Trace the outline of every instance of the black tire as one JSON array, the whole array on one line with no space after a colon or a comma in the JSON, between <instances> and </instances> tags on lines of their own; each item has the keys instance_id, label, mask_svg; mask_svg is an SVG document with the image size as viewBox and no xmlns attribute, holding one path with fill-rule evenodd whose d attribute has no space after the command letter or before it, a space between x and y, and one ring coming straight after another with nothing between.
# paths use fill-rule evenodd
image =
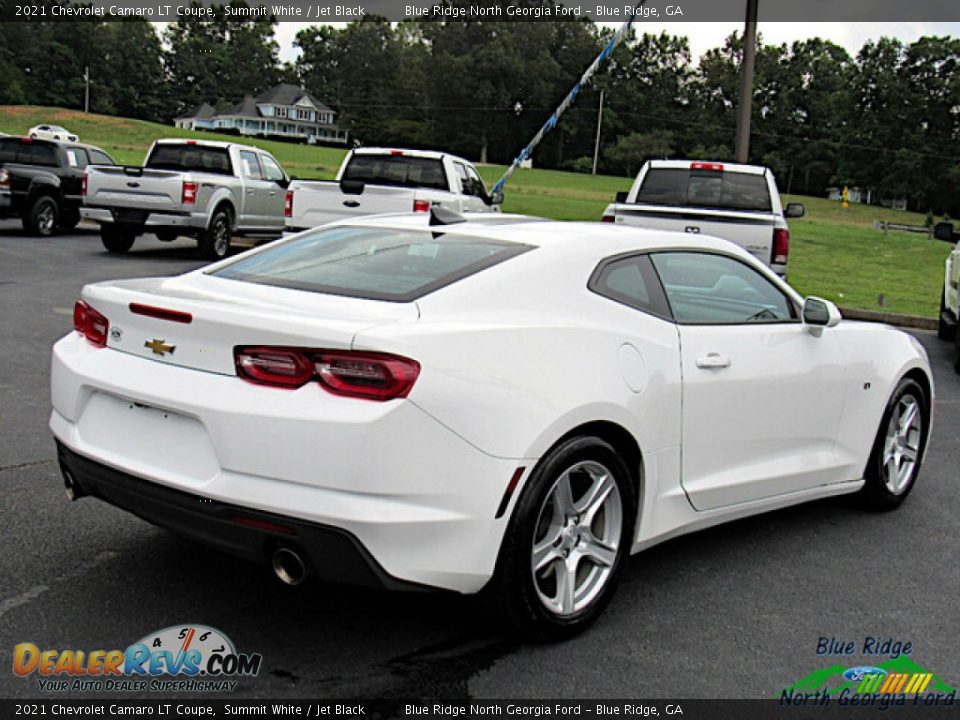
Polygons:
<instances>
[{"instance_id":1,"label":"black tire","mask_svg":"<svg viewBox=\"0 0 960 720\"><path fill-rule=\"evenodd\" d=\"M100 230L102 244L109 253L116 254L125 254L130 250L134 243L137 235L131 230L120 227L112 223L103 223Z\"/></svg>"},{"instance_id":2,"label":"black tire","mask_svg":"<svg viewBox=\"0 0 960 720\"><path fill-rule=\"evenodd\" d=\"M945 318L946 313L945 296L945 291L942 291L940 306L940 312L938 318L938 329L937 334L939 339L944 340L955 340L957 333L957 326L947 322Z\"/></svg>"},{"instance_id":3,"label":"black tire","mask_svg":"<svg viewBox=\"0 0 960 720\"><path fill-rule=\"evenodd\" d=\"M200 254L203 258L211 260L220 260L226 257L229 253L232 234L232 222L230 213L225 209L216 210L208 228L201 233L198 239L198 246Z\"/></svg>"},{"instance_id":4,"label":"black tire","mask_svg":"<svg viewBox=\"0 0 960 720\"><path fill-rule=\"evenodd\" d=\"M58 228L60 212L56 199L49 195L40 195L33 199L23 219L23 225L26 232L32 235L44 237L52 236Z\"/></svg>"},{"instance_id":5,"label":"black tire","mask_svg":"<svg viewBox=\"0 0 960 720\"><path fill-rule=\"evenodd\" d=\"M865 506L872 510L885 511L898 507L906 498L913 488L920 470L930 422L930 411L929 400L920 385L912 378L905 378L900 381L887 404L881 419L874 445L864 473L865 483L858 495ZM899 420L911 403L915 404L920 423L919 428L905 432L899 447L888 448L889 433L893 431L892 419L896 416ZM914 457L908 473L895 481L890 480L892 469L885 466L885 458L891 460L896 471L902 470L905 462L910 462L907 454L901 455L900 450L910 450ZM896 453L892 458L887 458L888 449Z\"/></svg>"},{"instance_id":6,"label":"black tire","mask_svg":"<svg viewBox=\"0 0 960 720\"><path fill-rule=\"evenodd\" d=\"M960 375L960 331L957 331L954 337L954 361L953 363L955 372Z\"/></svg>"},{"instance_id":7,"label":"black tire","mask_svg":"<svg viewBox=\"0 0 960 720\"><path fill-rule=\"evenodd\" d=\"M630 547L636 511L636 500L630 473L623 460L607 442L595 437L580 436L563 441L540 462L527 482L517 502L502 543L495 576L486 591L497 608L504 611L510 623L526 637L536 640L561 640L572 636L587 628L603 611L615 591ZM559 513L564 519L558 523L558 506L554 506L554 490L567 472L584 466L604 469L615 484L619 501L620 527L615 549L606 548L614 556L611 564L602 566L580 555L593 541L572 538L584 530L595 539L599 520L603 528L602 533L616 533L617 508L604 504L603 509L582 525L587 516L584 510L568 521L567 513ZM574 588L587 591L591 572L603 580L582 607L576 608L576 593L572 597L569 613L549 606L548 591L552 578L555 602L561 603L560 574L570 561L575 569ZM576 488L597 481L583 470L576 470L568 476L573 478L571 496L583 500ZM533 570L533 553L536 544L547 549L553 559L547 561L536 575ZM612 501L614 494L612 488L607 497ZM552 516L545 527L546 513ZM604 578L604 566L609 569Z\"/></svg>"},{"instance_id":8,"label":"black tire","mask_svg":"<svg viewBox=\"0 0 960 720\"><path fill-rule=\"evenodd\" d=\"M72 210L65 209L60 213L59 224L59 229L67 231L74 229L81 220L79 211L74 209Z\"/></svg>"}]
</instances>

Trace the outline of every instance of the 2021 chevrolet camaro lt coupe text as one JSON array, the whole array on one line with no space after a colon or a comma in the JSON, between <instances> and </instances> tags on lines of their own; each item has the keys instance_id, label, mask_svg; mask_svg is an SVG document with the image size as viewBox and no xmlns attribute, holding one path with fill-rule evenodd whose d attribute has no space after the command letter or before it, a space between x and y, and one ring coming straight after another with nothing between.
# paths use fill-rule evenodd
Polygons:
<instances>
[{"instance_id":1,"label":"2021 chevrolet camaro lt coupe text","mask_svg":"<svg viewBox=\"0 0 960 720\"><path fill-rule=\"evenodd\" d=\"M429 587L490 594L519 628L542 639L567 636L594 620L610 598L628 555L680 533L816 498L856 492L868 507L887 510L902 502L916 482L931 425L933 391L927 357L915 338L885 326L841 320L835 305L802 297L741 248L714 238L617 226L433 213L428 216L380 216L313 229L179 277L108 282L85 286L74 312L75 329L53 347L51 423L69 496L93 495L153 522L237 554L270 563L280 578L294 585L306 576L396 589Z\"/></svg>"}]
</instances>

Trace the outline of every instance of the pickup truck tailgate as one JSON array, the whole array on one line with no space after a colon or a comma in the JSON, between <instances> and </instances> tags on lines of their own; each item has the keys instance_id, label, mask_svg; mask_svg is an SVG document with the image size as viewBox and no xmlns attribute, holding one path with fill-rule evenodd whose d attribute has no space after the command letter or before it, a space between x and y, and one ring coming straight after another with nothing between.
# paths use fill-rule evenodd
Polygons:
<instances>
[{"instance_id":1,"label":"pickup truck tailgate","mask_svg":"<svg viewBox=\"0 0 960 720\"><path fill-rule=\"evenodd\" d=\"M749 211L736 211L650 205L634 205L621 203L616 206L615 222L634 226L714 236L729 240L742 247L766 264L770 264L772 248L775 217L772 213Z\"/></svg>"},{"instance_id":2,"label":"pickup truck tailgate","mask_svg":"<svg viewBox=\"0 0 960 720\"><path fill-rule=\"evenodd\" d=\"M296 181L291 185L292 201L291 213L287 223L288 227L309 228L335 221L375 214L412 212L417 191L413 188L355 184L348 193L344 191L340 183L328 181Z\"/></svg>"},{"instance_id":3,"label":"pickup truck tailgate","mask_svg":"<svg viewBox=\"0 0 960 720\"><path fill-rule=\"evenodd\" d=\"M113 208L125 208L167 212L180 212L184 210L182 199L184 177L182 173L166 170L130 167L92 166L87 169L87 192L84 203L89 206L105 206Z\"/></svg>"}]
</instances>

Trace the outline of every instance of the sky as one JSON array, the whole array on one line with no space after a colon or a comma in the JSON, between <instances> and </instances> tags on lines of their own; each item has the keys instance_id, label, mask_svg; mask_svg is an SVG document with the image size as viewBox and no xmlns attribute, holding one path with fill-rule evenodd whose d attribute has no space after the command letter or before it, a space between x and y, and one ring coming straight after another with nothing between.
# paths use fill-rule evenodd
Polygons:
<instances>
[{"instance_id":1,"label":"sky","mask_svg":"<svg viewBox=\"0 0 960 720\"><path fill-rule=\"evenodd\" d=\"M960 23L935 23L931 22L899 23L864 22L852 23L828 22L794 23L782 22L758 22L758 31L766 44L790 43L795 40L816 37L828 39L846 48L854 56L866 40L884 36L897 37L907 43L911 42L925 35L943 35L960 36ZM732 22L697 23L693 22L661 22L653 23L645 21L637 24L638 32L650 32L658 34L664 31L677 35L686 35L689 39L694 57L698 58L709 49L722 45L725 38L735 30L742 30L742 23ZM281 22L276 25L276 38L281 50L281 60L294 60L297 54L292 44L298 30L308 25L304 23Z\"/></svg>"}]
</instances>

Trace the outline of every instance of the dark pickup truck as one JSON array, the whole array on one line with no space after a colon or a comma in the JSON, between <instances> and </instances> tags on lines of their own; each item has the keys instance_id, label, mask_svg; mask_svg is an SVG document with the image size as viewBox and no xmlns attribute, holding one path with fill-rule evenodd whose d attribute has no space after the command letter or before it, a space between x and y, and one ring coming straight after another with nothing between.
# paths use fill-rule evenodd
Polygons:
<instances>
[{"instance_id":1,"label":"dark pickup truck","mask_svg":"<svg viewBox=\"0 0 960 720\"><path fill-rule=\"evenodd\" d=\"M71 229L79 222L84 171L87 165L115 165L113 159L101 149L86 144L57 142L8 136L0 138L0 218L20 217L27 233L48 237L59 229Z\"/></svg>"}]
</instances>

